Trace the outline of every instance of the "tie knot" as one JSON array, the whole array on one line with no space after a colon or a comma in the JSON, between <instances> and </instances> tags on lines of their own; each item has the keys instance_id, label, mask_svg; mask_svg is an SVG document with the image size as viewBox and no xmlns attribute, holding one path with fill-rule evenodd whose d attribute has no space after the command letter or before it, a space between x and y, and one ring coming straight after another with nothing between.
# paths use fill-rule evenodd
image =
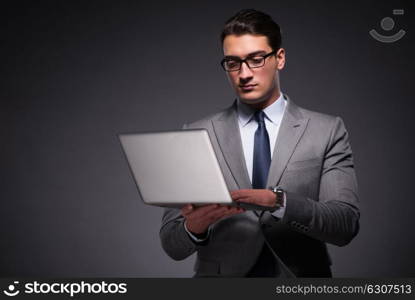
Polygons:
<instances>
[{"instance_id":1,"label":"tie knot","mask_svg":"<svg viewBox=\"0 0 415 300\"><path fill-rule=\"evenodd\" d=\"M261 110L254 112L254 117L255 121L259 124L264 124L265 113Z\"/></svg>"}]
</instances>

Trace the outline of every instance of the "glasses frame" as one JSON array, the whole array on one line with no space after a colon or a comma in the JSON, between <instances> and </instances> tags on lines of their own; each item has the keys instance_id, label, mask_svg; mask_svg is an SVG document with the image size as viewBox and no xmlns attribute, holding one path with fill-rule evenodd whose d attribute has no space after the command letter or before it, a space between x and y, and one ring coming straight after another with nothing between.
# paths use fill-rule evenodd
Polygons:
<instances>
[{"instance_id":1,"label":"glasses frame","mask_svg":"<svg viewBox=\"0 0 415 300\"><path fill-rule=\"evenodd\" d=\"M223 58L220 63L222 67L226 72L230 72L239 71L241 68L243 63L245 63L248 67L250 69L263 67L265 64L265 59L277 53L277 51L275 50L265 55L255 55L244 59L236 58ZM254 57L262 57L263 61L261 65L259 66L251 67L248 62L248 60L253 58ZM230 70L226 69L225 65L226 61L230 61L228 60L234 60L239 62L239 68Z\"/></svg>"}]
</instances>

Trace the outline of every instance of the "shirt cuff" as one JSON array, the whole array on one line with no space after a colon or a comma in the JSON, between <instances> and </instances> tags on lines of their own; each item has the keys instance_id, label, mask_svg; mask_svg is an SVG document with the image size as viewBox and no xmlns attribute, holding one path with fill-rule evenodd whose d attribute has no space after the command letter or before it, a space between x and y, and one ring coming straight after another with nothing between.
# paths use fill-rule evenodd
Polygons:
<instances>
[{"instance_id":1,"label":"shirt cuff","mask_svg":"<svg viewBox=\"0 0 415 300\"><path fill-rule=\"evenodd\" d=\"M208 239L210 232L210 228L209 226L208 231L205 238L201 239L197 237L193 234L187 229L186 222L183 222L185 231L189 234L188 235L192 238L192 240L198 243L206 241Z\"/></svg>"}]
</instances>

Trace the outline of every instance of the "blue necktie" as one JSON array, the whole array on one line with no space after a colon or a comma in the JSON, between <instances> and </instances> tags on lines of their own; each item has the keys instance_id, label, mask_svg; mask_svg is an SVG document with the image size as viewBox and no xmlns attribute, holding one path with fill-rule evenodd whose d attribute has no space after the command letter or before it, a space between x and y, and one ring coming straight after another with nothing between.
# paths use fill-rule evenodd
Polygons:
<instances>
[{"instance_id":1,"label":"blue necktie","mask_svg":"<svg viewBox=\"0 0 415 300\"><path fill-rule=\"evenodd\" d=\"M266 188L266 184L271 160L269 137L265 125L264 119L265 115L263 111L258 111L254 113L254 118L258 124L258 127L255 133L254 142L253 168L252 181L252 185L254 189L262 189ZM263 244L262 250L255 264L245 277L276 277L280 271L274 256L265 243ZM261 214L255 211L253 212L260 218Z\"/></svg>"},{"instance_id":2,"label":"blue necktie","mask_svg":"<svg viewBox=\"0 0 415 300\"><path fill-rule=\"evenodd\" d=\"M266 188L267 179L271 160L270 147L269 137L265 125L264 118L266 114L262 111L255 111L254 118L258 124L258 127L255 133L254 142L253 168L252 179L252 185L254 189L262 189Z\"/></svg>"}]
</instances>

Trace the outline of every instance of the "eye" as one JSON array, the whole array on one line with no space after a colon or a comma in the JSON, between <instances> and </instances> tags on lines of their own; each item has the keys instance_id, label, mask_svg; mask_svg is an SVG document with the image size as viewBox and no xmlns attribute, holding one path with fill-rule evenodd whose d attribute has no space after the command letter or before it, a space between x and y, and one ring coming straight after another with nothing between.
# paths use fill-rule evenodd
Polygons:
<instances>
[{"instance_id":1,"label":"eye","mask_svg":"<svg viewBox=\"0 0 415 300\"><path fill-rule=\"evenodd\" d=\"M226 65L228 68L232 68L239 67L239 62L235 60L228 60L226 61Z\"/></svg>"},{"instance_id":2,"label":"eye","mask_svg":"<svg viewBox=\"0 0 415 300\"><path fill-rule=\"evenodd\" d=\"M249 63L253 65L259 65L263 63L264 58L261 56L256 56L258 57L253 57L249 58Z\"/></svg>"}]
</instances>

